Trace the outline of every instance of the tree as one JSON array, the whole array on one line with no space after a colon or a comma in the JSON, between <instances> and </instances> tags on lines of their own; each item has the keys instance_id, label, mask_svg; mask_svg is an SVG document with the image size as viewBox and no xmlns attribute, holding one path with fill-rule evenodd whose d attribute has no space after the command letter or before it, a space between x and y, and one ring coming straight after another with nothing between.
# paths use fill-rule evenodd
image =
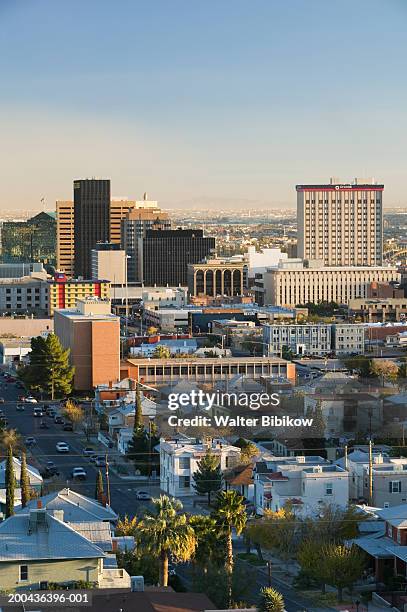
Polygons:
<instances>
[{"instance_id":1,"label":"tree","mask_svg":"<svg viewBox=\"0 0 407 612\"><path fill-rule=\"evenodd\" d=\"M240 459L241 463L245 465L251 463L251 461L259 452L258 448L254 443L243 438L239 438L233 445L241 448L241 452Z\"/></svg>"},{"instance_id":2,"label":"tree","mask_svg":"<svg viewBox=\"0 0 407 612\"><path fill-rule=\"evenodd\" d=\"M206 572L210 566L217 566L225 564L225 536L219 532L219 528L214 518L206 515L192 515L188 521L194 531L196 539L196 546L194 556L195 563L201 567Z\"/></svg>"},{"instance_id":3,"label":"tree","mask_svg":"<svg viewBox=\"0 0 407 612\"><path fill-rule=\"evenodd\" d=\"M371 359L362 355L351 357L344 359L344 364L349 371L354 371L358 372L359 376L363 378L367 378L371 376Z\"/></svg>"},{"instance_id":4,"label":"tree","mask_svg":"<svg viewBox=\"0 0 407 612\"><path fill-rule=\"evenodd\" d=\"M247 537L256 547L260 559L262 559L261 548L262 547L268 550L274 550L277 554L283 558L288 558L296 552L297 543L297 534L298 528L301 523L295 516L289 503L278 511L265 510L263 517L249 523L246 528L245 533Z\"/></svg>"},{"instance_id":5,"label":"tree","mask_svg":"<svg viewBox=\"0 0 407 612\"><path fill-rule=\"evenodd\" d=\"M233 559L233 552L232 533L233 529L239 536L245 527L247 519L247 515L243 501L243 497L233 490L219 492L217 497L215 509L212 515L221 529L226 533L226 560L225 567L228 577L228 587L229 603L231 603L232 593L232 577L234 560Z\"/></svg>"},{"instance_id":6,"label":"tree","mask_svg":"<svg viewBox=\"0 0 407 612\"><path fill-rule=\"evenodd\" d=\"M345 509L328 504L322 504L319 510L318 517L311 519L306 519L303 524L303 532L307 538L320 542L324 544L332 542L337 543L342 543L347 540L357 537L358 531L358 524L367 518L366 514L362 513L356 506L350 505Z\"/></svg>"},{"instance_id":7,"label":"tree","mask_svg":"<svg viewBox=\"0 0 407 612\"><path fill-rule=\"evenodd\" d=\"M196 539L194 531L189 523L186 515L181 512L183 506L179 500L171 499L167 495L162 495L158 498L152 500L154 509L152 513L147 512L139 525L137 536L138 543L145 550L159 559L159 584L164 587L168 586L168 565L170 556L175 563L188 561L193 555L196 547Z\"/></svg>"},{"instance_id":8,"label":"tree","mask_svg":"<svg viewBox=\"0 0 407 612\"><path fill-rule=\"evenodd\" d=\"M96 480L95 489L95 499L100 502L102 502L104 498L104 486L103 477L100 469L99 468Z\"/></svg>"},{"instance_id":9,"label":"tree","mask_svg":"<svg viewBox=\"0 0 407 612\"><path fill-rule=\"evenodd\" d=\"M261 597L259 607L259 612L284 612L285 608L284 600L282 595L277 591L273 588L269 587L263 587L260 592Z\"/></svg>"},{"instance_id":10,"label":"tree","mask_svg":"<svg viewBox=\"0 0 407 612\"><path fill-rule=\"evenodd\" d=\"M21 446L21 436L16 429L3 429L0 433L0 443L3 448L7 449L11 447L14 451Z\"/></svg>"},{"instance_id":11,"label":"tree","mask_svg":"<svg viewBox=\"0 0 407 612\"><path fill-rule=\"evenodd\" d=\"M130 519L126 513L123 519L119 519L115 527L115 535L120 536L136 536L137 532L138 524L138 520L136 516Z\"/></svg>"},{"instance_id":12,"label":"tree","mask_svg":"<svg viewBox=\"0 0 407 612\"><path fill-rule=\"evenodd\" d=\"M46 338L40 337L32 338L31 343L30 364L19 369L19 377L27 387L33 390L43 391L52 398L68 395L72 391L73 385L74 369L69 363L70 349L63 349L59 339L55 334L51 333Z\"/></svg>"},{"instance_id":13,"label":"tree","mask_svg":"<svg viewBox=\"0 0 407 612\"><path fill-rule=\"evenodd\" d=\"M72 400L68 400L65 404L62 412L63 416L67 419L72 423L74 427L84 421L85 415L84 411L81 406L77 405Z\"/></svg>"},{"instance_id":14,"label":"tree","mask_svg":"<svg viewBox=\"0 0 407 612\"><path fill-rule=\"evenodd\" d=\"M153 358L160 359L168 359L172 356L171 355L170 349L166 346L162 345L158 345L155 349L153 353Z\"/></svg>"},{"instance_id":15,"label":"tree","mask_svg":"<svg viewBox=\"0 0 407 612\"><path fill-rule=\"evenodd\" d=\"M6 505L5 514L7 518L14 515L15 491L15 475L14 468L12 447L10 445L8 448L6 464L5 482L6 488Z\"/></svg>"},{"instance_id":16,"label":"tree","mask_svg":"<svg viewBox=\"0 0 407 612\"><path fill-rule=\"evenodd\" d=\"M302 574L309 580L312 580L321 586L322 592L325 592L325 587L324 560L321 553L322 547L321 541L313 539L312 536L308 536L302 540L302 541L297 554L297 559L301 567Z\"/></svg>"},{"instance_id":17,"label":"tree","mask_svg":"<svg viewBox=\"0 0 407 612\"><path fill-rule=\"evenodd\" d=\"M132 437L127 447L126 456L134 462L135 468L139 470L143 474L148 474L151 466L150 461L151 461L149 452L150 448L150 441L144 427L142 415L142 404L140 386L137 384L136 393L135 418L134 420Z\"/></svg>"},{"instance_id":18,"label":"tree","mask_svg":"<svg viewBox=\"0 0 407 612\"><path fill-rule=\"evenodd\" d=\"M389 360L373 359L371 363L371 374L376 377L380 378L382 381L382 385L384 386L385 381L394 381L397 379L399 371L398 366L394 362Z\"/></svg>"},{"instance_id":19,"label":"tree","mask_svg":"<svg viewBox=\"0 0 407 612\"><path fill-rule=\"evenodd\" d=\"M201 460L197 464L197 469L193 477L193 487L198 495L207 495L208 499L208 507L211 502L211 493L220 491L223 483L223 476L221 471L219 458L214 455L210 449L209 449Z\"/></svg>"},{"instance_id":20,"label":"tree","mask_svg":"<svg viewBox=\"0 0 407 612\"><path fill-rule=\"evenodd\" d=\"M26 456L26 452L23 450L21 458L20 485L21 491L21 500L23 509L31 499L30 482L29 476L27 468Z\"/></svg>"},{"instance_id":21,"label":"tree","mask_svg":"<svg viewBox=\"0 0 407 612\"><path fill-rule=\"evenodd\" d=\"M331 544L325 547L322 551L322 556L324 568L325 579L328 584L337 588L339 601L343 602L343 588L350 587L362 576L366 563L365 555L360 549L355 546L348 548L342 545Z\"/></svg>"}]
</instances>

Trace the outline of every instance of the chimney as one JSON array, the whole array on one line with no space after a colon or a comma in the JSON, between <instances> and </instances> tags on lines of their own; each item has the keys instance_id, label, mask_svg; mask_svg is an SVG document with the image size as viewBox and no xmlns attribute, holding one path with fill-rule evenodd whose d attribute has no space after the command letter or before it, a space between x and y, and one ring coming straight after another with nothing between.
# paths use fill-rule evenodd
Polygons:
<instances>
[{"instance_id":1,"label":"chimney","mask_svg":"<svg viewBox=\"0 0 407 612\"><path fill-rule=\"evenodd\" d=\"M113 538L112 541L112 550L113 552L117 552L118 548L118 544L117 540Z\"/></svg>"},{"instance_id":2,"label":"chimney","mask_svg":"<svg viewBox=\"0 0 407 612\"><path fill-rule=\"evenodd\" d=\"M37 502L37 509L41 509L42 507L42 500L38 499Z\"/></svg>"},{"instance_id":3,"label":"chimney","mask_svg":"<svg viewBox=\"0 0 407 612\"><path fill-rule=\"evenodd\" d=\"M109 389L112 389L113 384L114 383L110 380L108 384L109 385Z\"/></svg>"}]
</instances>

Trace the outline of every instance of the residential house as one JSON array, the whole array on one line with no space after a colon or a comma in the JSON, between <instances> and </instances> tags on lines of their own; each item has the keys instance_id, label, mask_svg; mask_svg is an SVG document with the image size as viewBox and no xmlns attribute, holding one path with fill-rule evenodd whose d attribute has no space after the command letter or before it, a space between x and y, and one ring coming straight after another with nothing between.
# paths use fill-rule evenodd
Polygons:
<instances>
[{"instance_id":1,"label":"residential house","mask_svg":"<svg viewBox=\"0 0 407 612\"><path fill-rule=\"evenodd\" d=\"M265 509L276 511L280 510L288 502L296 509L297 513L303 516L317 514L323 504L327 504L339 507L346 507L349 499L349 474L343 468L331 464L320 456L271 457L255 463L254 474L254 500L256 513L262 515Z\"/></svg>"},{"instance_id":2,"label":"residential house","mask_svg":"<svg viewBox=\"0 0 407 612\"><path fill-rule=\"evenodd\" d=\"M117 436L121 428L133 427L135 416L135 402L127 403L123 402L119 407L108 413L109 434L114 440ZM141 394L141 399L143 420L145 423L156 418L157 412L156 407L156 403L152 400L142 395Z\"/></svg>"},{"instance_id":3,"label":"residential house","mask_svg":"<svg viewBox=\"0 0 407 612\"><path fill-rule=\"evenodd\" d=\"M359 502L365 500L366 489L365 484L366 474L369 464L369 455L367 450L355 449L346 456L335 461L335 464L345 469L349 472L349 499L352 501ZM373 465L383 464L383 461L388 461L388 457L384 457L381 451L377 451L373 448L372 455Z\"/></svg>"},{"instance_id":4,"label":"residential house","mask_svg":"<svg viewBox=\"0 0 407 612\"><path fill-rule=\"evenodd\" d=\"M99 521L113 523L117 522L118 516L109 506L105 506L93 499L85 496L69 488L65 488L59 491L56 491L29 502L26 507L17 509L16 513L24 513L40 505L48 511L63 511L64 519L70 523L89 522Z\"/></svg>"},{"instance_id":5,"label":"residential house","mask_svg":"<svg viewBox=\"0 0 407 612\"><path fill-rule=\"evenodd\" d=\"M199 461L209 452L213 453L219 460L222 473L239 464L241 449L233 446L221 439L205 440L198 440L181 436L177 439L167 440L162 438L159 445L160 459L160 489L170 495L176 497L190 496L196 494L193 485L193 476L197 470Z\"/></svg>"},{"instance_id":6,"label":"residential house","mask_svg":"<svg viewBox=\"0 0 407 612\"><path fill-rule=\"evenodd\" d=\"M373 485L373 498L370 503L375 507L384 508L397 506L403 503L407 503L407 458L392 458L386 459L382 457L374 462L372 471ZM363 478L364 492L363 497L369 500L369 466L364 466L364 480Z\"/></svg>"},{"instance_id":7,"label":"residential house","mask_svg":"<svg viewBox=\"0 0 407 612\"><path fill-rule=\"evenodd\" d=\"M103 550L90 541L64 521L57 510L53 515L44 508L35 508L12 516L0 524L0 584L5 590L38 589L50 583L67 584L79 581L85 581L99 585L104 573L103 561L106 556ZM127 575L129 584L131 578Z\"/></svg>"},{"instance_id":8,"label":"residential house","mask_svg":"<svg viewBox=\"0 0 407 612\"><path fill-rule=\"evenodd\" d=\"M348 392L338 393L320 392L316 391L313 395L306 395L304 399L304 414L307 415L309 411L314 412L317 406L320 406L325 423L325 428L324 435L326 439L354 435L358 433L369 433L380 430L383 422L383 403L381 399L370 393L358 392Z\"/></svg>"},{"instance_id":9,"label":"residential house","mask_svg":"<svg viewBox=\"0 0 407 612\"><path fill-rule=\"evenodd\" d=\"M224 475L225 487L228 490L235 490L249 502L253 502L254 498L254 486L253 471L254 467L252 463L245 465L239 465L233 468Z\"/></svg>"}]
</instances>

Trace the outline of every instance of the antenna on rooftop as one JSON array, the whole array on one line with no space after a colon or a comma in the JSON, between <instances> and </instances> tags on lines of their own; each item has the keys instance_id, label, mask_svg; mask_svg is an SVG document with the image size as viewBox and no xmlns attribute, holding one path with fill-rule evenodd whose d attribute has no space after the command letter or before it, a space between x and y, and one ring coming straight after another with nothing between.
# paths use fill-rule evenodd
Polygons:
<instances>
[{"instance_id":1,"label":"antenna on rooftop","mask_svg":"<svg viewBox=\"0 0 407 612\"><path fill-rule=\"evenodd\" d=\"M45 211L45 205L46 207L45 197L42 197L40 201L42 205L42 209L44 213Z\"/></svg>"}]
</instances>

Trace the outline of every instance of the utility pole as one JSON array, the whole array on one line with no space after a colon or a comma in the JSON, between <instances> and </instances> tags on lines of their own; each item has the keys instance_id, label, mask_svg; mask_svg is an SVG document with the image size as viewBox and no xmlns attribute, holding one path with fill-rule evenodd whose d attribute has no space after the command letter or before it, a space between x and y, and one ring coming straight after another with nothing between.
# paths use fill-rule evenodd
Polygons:
<instances>
[{"instance_id":1,"label":"utility pole","mask_svg":"<svg viewBox=\"0 0 407 612\"><path fill-rule=\"evenodd\" d=\"M107 502L110 507L111 500L110 495L110 487L109 472L108 453L105 454L106 474L107 496Z\"/></svg>"},{"instance_id":2,"label":"utility pole","mask_svg":"<svg viewBox=\"0 0 407 612\"><path fill-rule=\"evenodd\" d=\"M345 449L344 466L345 470L348 471L348 447L349 446L345 445Z\"/></svg>"},{"instance_id":3,"label":"utility pole","mask_svg":"<svg viewBox=\"0 0 407 612\"><path fill-rule=\"evenodd\" d=\"M373 470L372 449L372 442L370 438L369 443L369 505L372 506L373 504Z\"/></svg>"},{"instance_id":4,"label":"utility pole","mask_svg":"<svg viewBox=\"0 0 407 612\"><path fill-rule=\"evenodd\" d=\"M268 586L271 587L272 587L272 564L271 560L269 560L267 561L268 577Z\"/></svg>"}]
</instances>

